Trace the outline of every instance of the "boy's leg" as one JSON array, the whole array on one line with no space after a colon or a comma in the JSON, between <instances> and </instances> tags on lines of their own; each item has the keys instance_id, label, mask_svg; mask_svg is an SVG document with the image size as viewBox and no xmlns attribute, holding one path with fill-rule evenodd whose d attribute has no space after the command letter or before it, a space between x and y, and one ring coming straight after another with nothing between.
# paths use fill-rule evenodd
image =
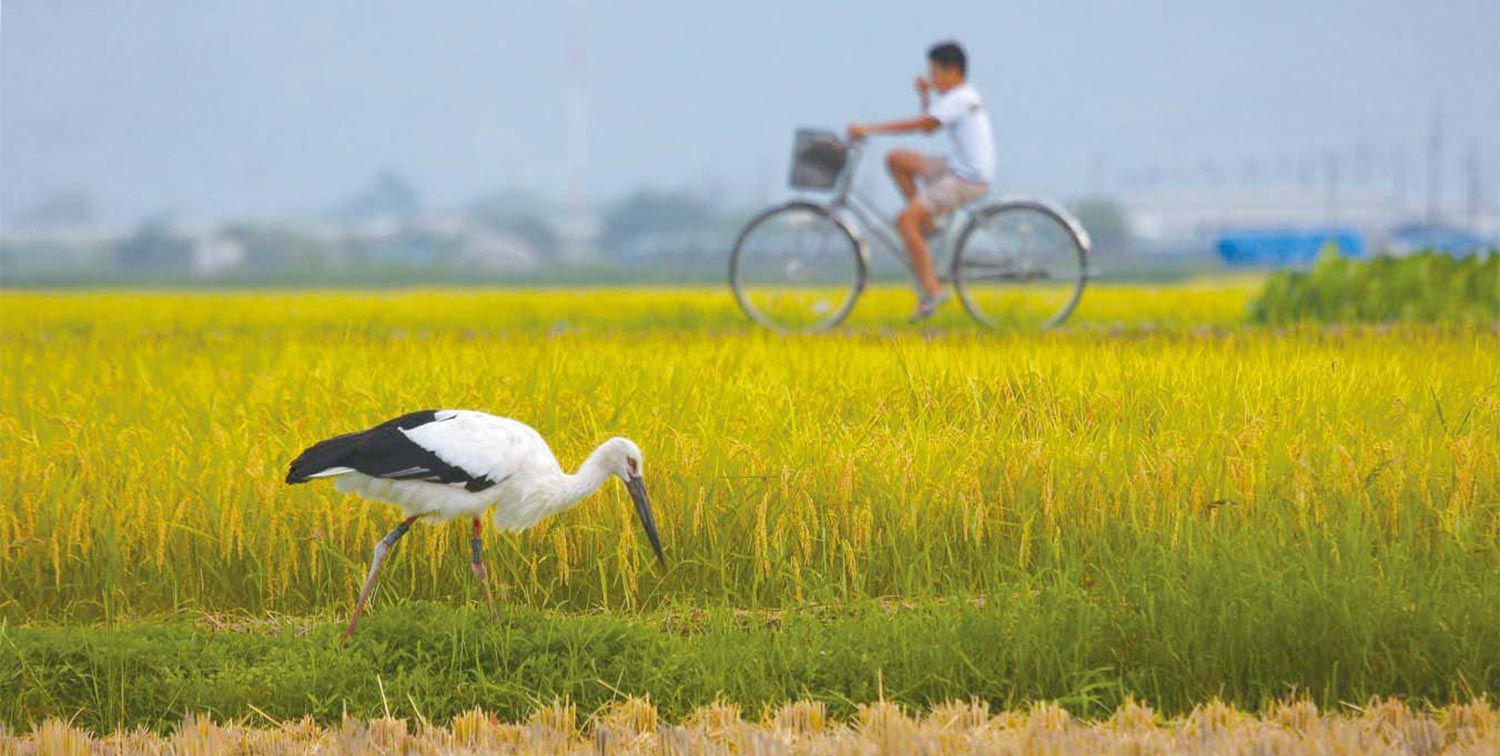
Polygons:
<instances>
[{"instance_id":1,"label":"boy's leg","mask_svg":"<svg viewBox=\"0 0 1500 756\"><path fill-rule=\"evenodd\" d=\"M894 149L887 154L887 168L908 206L912 205L916 200L919 192L916 182L919 177L930 182L935 176L934 170L940 171L942 164L939 160L936 165L933 158L918 152L902 149ZM937 228L930 212L920 228L923 234L932 234Z\"/></svg>"},{"instance_id":2,"label":"boy's leg","mask_svg":"<svg viewBox=\"0 0 1500 756\"><path fill-rule=\"evenodd\" d=\"M919 152L902 149L890 150L887 156L887 168L908 206L913 202L917 194L916 178L927 172L927 158Z\"/></svg>"},{"instance_id":3,"label":"boy's leg","mask_svg":"<svg viewBox=\"0 0 1500 756\"><path fill-rule=\"evenodd\" d=\"M932 212L913 198L897 218L897 227L904 241L918 279L925 293L930 297L938 295L941 291L941 287L932 264L930 250L922 231L932 224Z\"/></svg>"}]
</instances>

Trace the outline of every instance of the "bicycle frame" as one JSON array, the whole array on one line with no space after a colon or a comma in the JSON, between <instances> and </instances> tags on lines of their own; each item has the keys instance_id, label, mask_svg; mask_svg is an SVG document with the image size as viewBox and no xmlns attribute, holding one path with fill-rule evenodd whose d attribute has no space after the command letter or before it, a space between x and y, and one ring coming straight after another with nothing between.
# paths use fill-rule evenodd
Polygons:
<instances>
[{"instance_id":1,"label":"bicycle frame","mask_svg":"<svg viewBox=\"0 0 1500 756\"><path fill-rule=\"evenodd\" d=\"M866 247L866 231L874 243L900 262L912 279L916 281L916 272L905 248L905 244L895 227L871 201L858 192L854 184L854 175L864 152L866 140L858 140L849 144L844 168L833 190L833 198L826 204L845 224L854 237L867 264L869 257ZM951 235L949 229L962 227L963 219L958 215L967 211L962 208L954 212L955 219L944 225L942 233L930 247L934 268L943 282L949 280L948 270L952 255Z\"/></svg>"}]
</instances>

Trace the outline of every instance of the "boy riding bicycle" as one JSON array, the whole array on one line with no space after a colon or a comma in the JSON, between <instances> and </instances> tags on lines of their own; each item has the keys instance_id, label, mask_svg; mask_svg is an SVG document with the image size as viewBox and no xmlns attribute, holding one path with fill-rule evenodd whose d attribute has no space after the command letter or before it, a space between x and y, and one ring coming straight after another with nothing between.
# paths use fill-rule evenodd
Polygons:
<instances>
[{"instance_id":1,"label":"boy riding bicycle","mask_svg":"<svg viewBox=\"0 0 1500 756\"><path fill-rule=\"evenodd\" d=\"M936 277L926 236L937 231L934 219L986 194L993 177L994 150L990 123L978 93L966 80L967 62L964 50L955 42L942 42L928 50L929 76L915 80L924 115L914 118L875 124L850 124L846 130L851 141L874 134L929 133L944 127L951 138L951 153L947 158L901 149L891 150L887 157L887 167L907 203L896 221L923 290L912 321L928 319L950 295ZM930 99L933 88L938 92L935 101Z\"/></svg>"}]
</instances>

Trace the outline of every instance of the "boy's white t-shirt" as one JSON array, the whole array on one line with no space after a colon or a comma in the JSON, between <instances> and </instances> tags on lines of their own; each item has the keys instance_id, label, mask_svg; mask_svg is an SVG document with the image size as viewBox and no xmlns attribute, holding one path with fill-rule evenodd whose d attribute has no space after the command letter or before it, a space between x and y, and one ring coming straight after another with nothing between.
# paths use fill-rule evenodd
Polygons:
<instances>
[{"instance_id":1,"label":"boy's white t-shirt","mask_svg":"<svg viewBox=\"0 0 1500 756\"><path fill-rule=\"evenodd\" d=\"M928 108L928 115L936 119L949 134L953 143L953 153L948 159L948 167L959 178L975 183L990 184L993 178L994 168L994 149L990 122L979 95L970 84L966 83L938 95Z\"/></svg>"}]
</instances>

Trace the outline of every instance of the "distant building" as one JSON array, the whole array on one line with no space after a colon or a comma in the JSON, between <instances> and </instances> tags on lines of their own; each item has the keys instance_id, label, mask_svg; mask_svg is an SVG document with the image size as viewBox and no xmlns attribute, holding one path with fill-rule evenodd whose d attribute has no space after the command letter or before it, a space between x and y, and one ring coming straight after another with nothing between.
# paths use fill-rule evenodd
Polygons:
<instances>
[{"instance_id":1,"label":"distant building","mask_svg":"<svg viewBox=\"0 0 1500 756\"><path fill-rule=\"evenodd\" d=\"M1392 229L1382 242L1381 250L1389 254L1403 256L1426 250L1435 250L1454 257L1466 257L1490 252L1500 249L1500 240L1493 238L1487 239L1476 233L1459 228L1438 224L1405 224Z\"/></svg>"},{"instance_id":2,"label":"distant building","mask_svg":"<svg viewBox=\"0 0 1500 756\"><path fill-rule=\"evenodd\" d=\"M459 259L464 268L490 273L515 273L532 271L539 267L539 259L531 244L517 235L492 232L483 232L468 236L462 246Z\"/></svg>"},{"instance_id":3,"label":"distant building","mask_svg":"<svg viewBox=\"0 0 1500 756\"><path fill-rule=\"evenodd\" d=\"M198 236L192 240L191 269L194 276L201 279L217 279L240 270L246 262L246 250L244 245L238 240L215 233Z\"/></svg>"},{"instance_id":4,"label":"distant building","mask_svg":"<svg viewBox=\"0 0 1500 756\"><path fill-rule=\"evenodd\" d=\"M571 264L591 262L599 259L599 247L602 225L598 216L586 209L576 208L556 220L554 224L561 246L560 250L563 262Z\"/></svg>"},{"instance_id":5,"label":"distant building","mask_svg":"<svg viewBox=\"0 0 1500 756\"><path fill-rule=\"evenodd\" d=\"M1242 187L1184 186L1140 189L1121 195L1120 202L1129 219L1140 252L1148 254L1155 252L1179 253L1185 250L1217 251L1221 234L1239 230L1260 230L1279 233L1295 230L1311 233L1333 229L1373 238L1401 218L1401 211L1383 190L1351 188L1332 198L1325 187L1296 184Z\"/></svg>"}]
</instances>

